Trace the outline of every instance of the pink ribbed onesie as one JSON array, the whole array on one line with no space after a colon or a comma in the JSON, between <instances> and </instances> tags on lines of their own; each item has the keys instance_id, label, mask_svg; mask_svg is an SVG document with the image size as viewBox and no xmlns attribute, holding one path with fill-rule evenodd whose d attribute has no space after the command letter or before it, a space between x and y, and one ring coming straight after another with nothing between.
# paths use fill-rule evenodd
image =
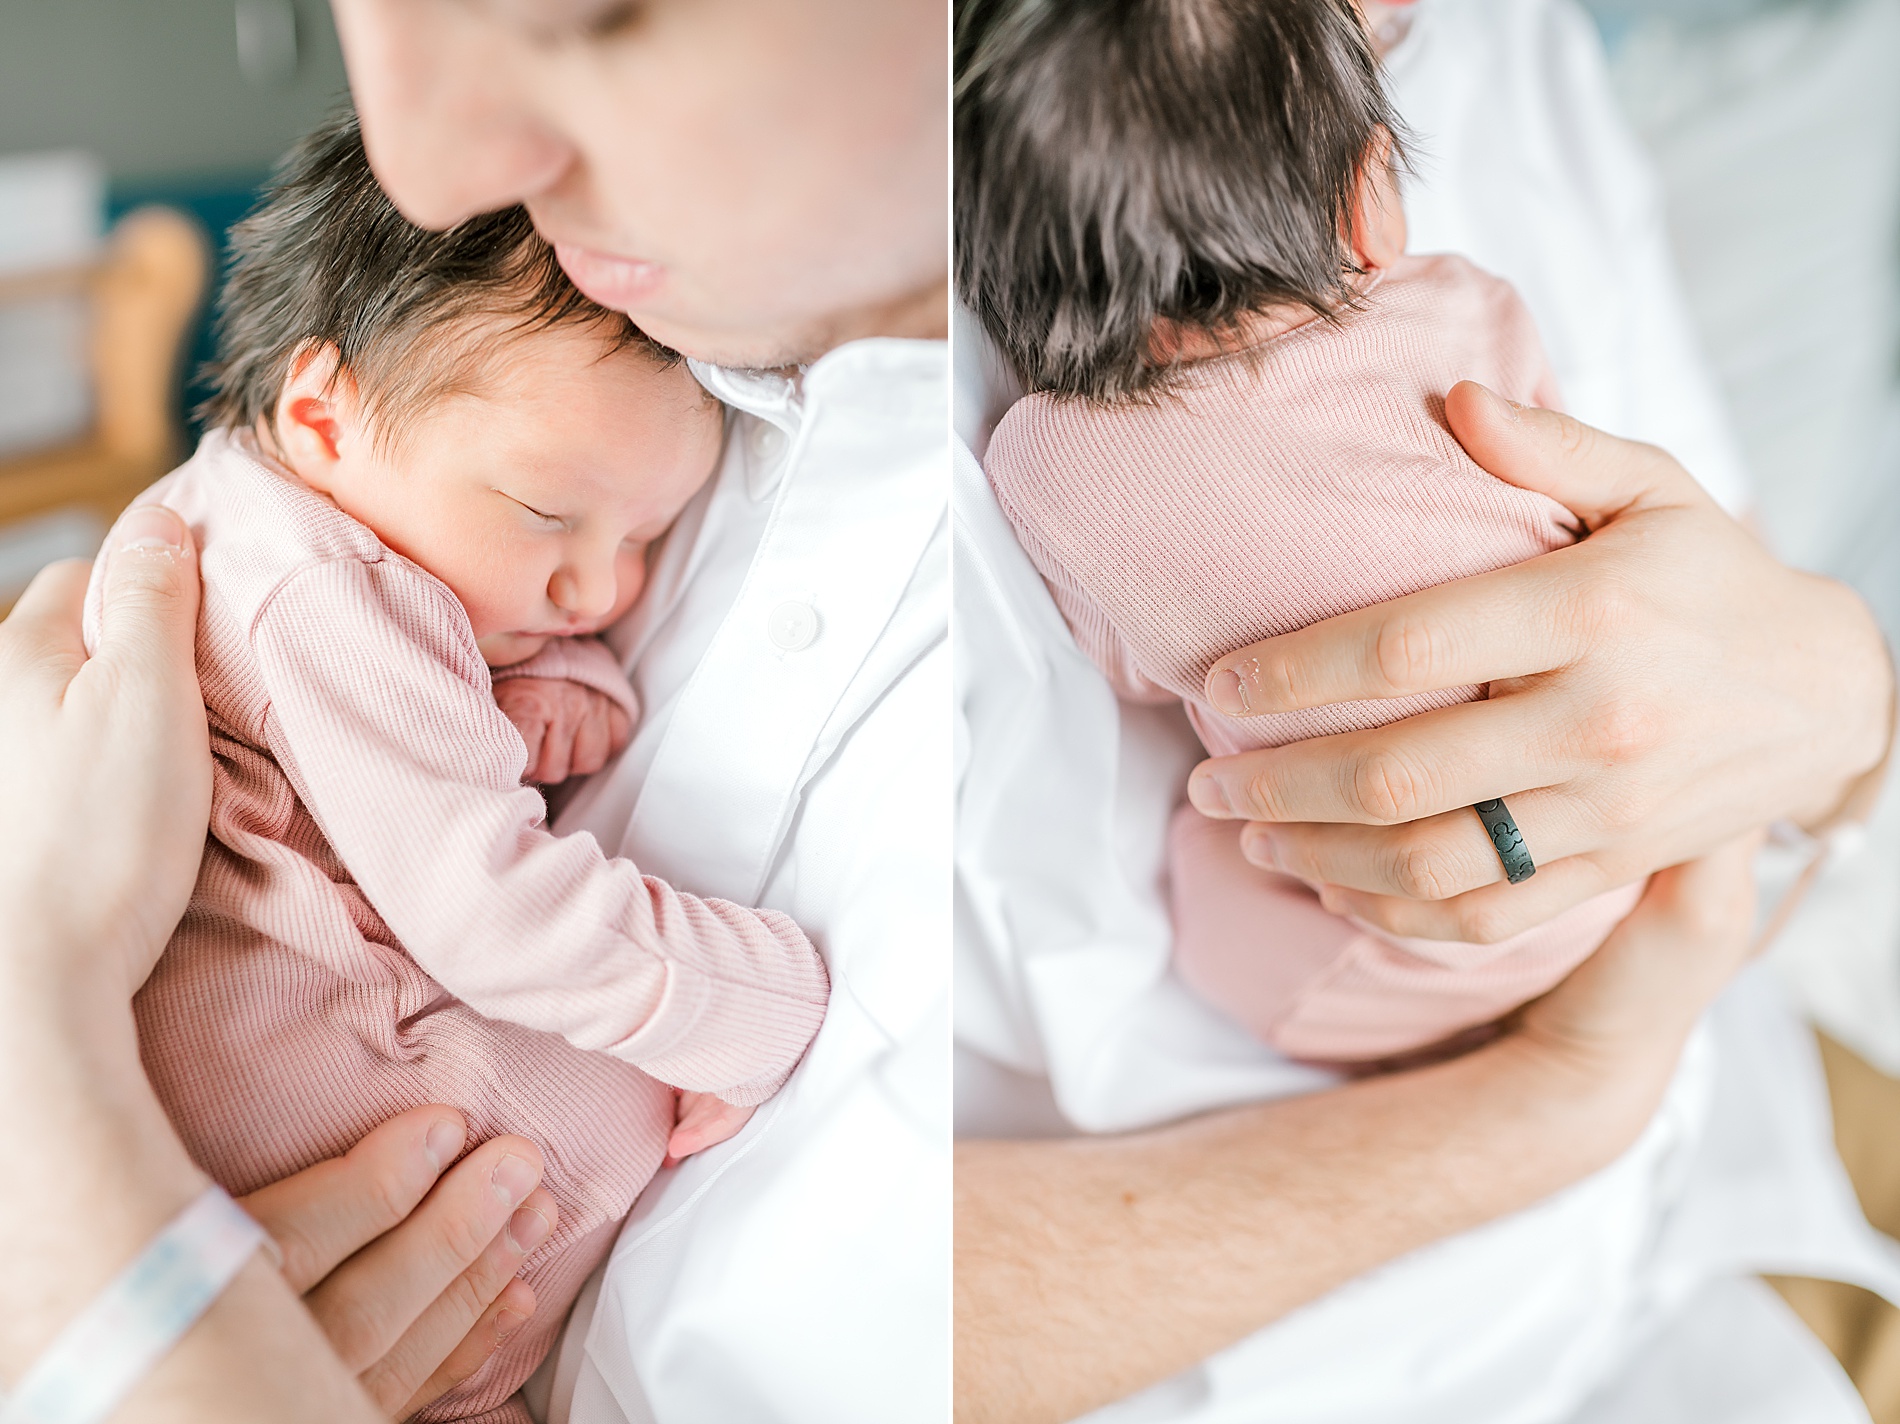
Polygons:
<instances>
[{"instance_id":1,"label":"pink ribbed onesie","mask_svg":"<svg viewBox=\"0 0 1900 1424\"><path fill-rule=\"evenodd\" d=\"M826 970L812 945L786 916L683 894L604 854L590 835L551 836L541 794L520 784L526 747L499 709L466 613L446 586L259 455L249 437L212 433L191 460L141 497L177 509L198 537L205 589L196 652L216 763L209 841L190 908L135 1005L144 1064L197 1163L232 1192L243 1193L344 1151L394 1113L429 1102L462 1108L476 1140L515 1131L540 1144L560 1221L524 1271L538 1298L537 1314L469 1381L418 1417L526 1421L515 1392L544 1356L582 1282L611 1246L615 1227L659 1165L675 1114L669 1083L752 1105L784 1082L821 1023L829 991ZM611 656L575 639L540 661L546 669ZM88 627L97 629L99 585L95 577ZM596 685L626 684L610 666Z\"/></svg>"},{"instance_id":2,"label":"pink ribbed onesie","mask_svg":"<svg viewBox=\"0 0 1900 1424\"><path fill-rule=\"evenodd\" d=\"M1038 393L1016 404L999 424L984 460L999 501L1083 648L1125 698L1182 701L1207 750L1217 755L1365 728L1485 695L1482 688L1236 719L1217 712L1202 695L1213 660L1248 643L1409 592L1519 562L1574 541L1569 515L1549 498L1495 480L1471 461L1443 424L1442 397L1459 379L1475 379L1520 402L1555 407L1555 388L1527 310L1508 286L1456 257L1406 258L1397 263L1337 325L1313 320L1246 352L1192 365L1169 395L1110 407ZM1635 902L1640 886L1609 893L1499 945L1393 938L1328 913L1300 882L1252 868L1239 853L1239 823L1210 820L1184 806L1172 826L1171 867L1177 969L1192 987L1263 1039L1293 1056L1325 1061L1366 1060L1420 1047L1491 1019L1551 987L1592 951Z\"/></svg>"}]
</instances>

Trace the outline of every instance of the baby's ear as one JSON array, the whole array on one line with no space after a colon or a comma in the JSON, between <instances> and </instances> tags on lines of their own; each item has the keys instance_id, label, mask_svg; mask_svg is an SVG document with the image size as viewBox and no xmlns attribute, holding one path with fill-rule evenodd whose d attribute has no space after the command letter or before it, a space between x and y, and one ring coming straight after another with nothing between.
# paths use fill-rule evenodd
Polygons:
<instances>
[{"instance_id":1,"label":"baby's ear","mask_svg":"<svg viewBox=\"0 0 1900 1424\"><path fill-rule=\"evenodd\" d=\"M1392 158L1391 135L1381 130L1360 171L1351 214L1351 248L1355 263L1367 273L1382 271L1395 264L1405 251L1407 236L1405 217Z\"/></svg>"},{"instance_id":2,"label":"baby's ear","mask_svg":"<svg viewBox=\"0 0 1900 1424\"><path fill-rule=\"evenodd\" d=\"M362 412L359 393L351 372L341 363L338 348L332 343L311 343L299 349L292 359L273 414L272 433L285 461L302 480L328 493L329 478L349 446L361 434Z\"/></svg>"}]
</instances>

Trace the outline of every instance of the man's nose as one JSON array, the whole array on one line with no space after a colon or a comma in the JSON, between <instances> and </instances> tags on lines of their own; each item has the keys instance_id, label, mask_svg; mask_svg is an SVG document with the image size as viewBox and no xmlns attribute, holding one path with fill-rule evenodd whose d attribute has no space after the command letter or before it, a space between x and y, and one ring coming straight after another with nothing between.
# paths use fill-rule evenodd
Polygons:
<instances>
[{"instance_id":1,"label":"man's nose","mask_svg":"<svg viewBox=\"0 0 1900 1424\"><path fill-rule=\"evenodd\" d=\"M352 95L360 117L366 148L378 178L402 214L423 227L443 229L465 218L518 203L555 185L575 160L574 149L542 120L510 77L521 72L520 56L506 52L523 41L476 5L417 6L396 0L337 0L333 7L350 70Z\"/></svg>"}]
</instances>

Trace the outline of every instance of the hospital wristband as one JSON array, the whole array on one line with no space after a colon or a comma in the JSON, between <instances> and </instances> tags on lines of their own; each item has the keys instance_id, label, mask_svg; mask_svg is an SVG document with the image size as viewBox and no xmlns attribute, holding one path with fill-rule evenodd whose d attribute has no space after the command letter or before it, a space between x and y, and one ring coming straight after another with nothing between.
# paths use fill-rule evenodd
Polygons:
<instances>
[{"instance_id":1,"label":"hospital wristband","mask_svg":"<svg viewBox=\"0 0 1900 1424\"><path fill-rule=\"evenodd\" d=\"M0 1424L100 1424L194 1325L258 1248L269 1248L266 1233L220 1187L212 1186L193 1201L60 1333L0 1405Z\"/></svg>"}]
</instances>

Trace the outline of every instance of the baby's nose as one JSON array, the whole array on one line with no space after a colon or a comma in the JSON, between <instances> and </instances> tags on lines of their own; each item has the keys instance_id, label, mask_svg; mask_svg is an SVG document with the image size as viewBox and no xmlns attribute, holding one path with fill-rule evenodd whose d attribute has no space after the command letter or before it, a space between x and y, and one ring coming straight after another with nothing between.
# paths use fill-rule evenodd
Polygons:
<instances>
[{"instance_id":1,"label":"baby's nose","mask_svg":"<svg viewBox=\"0 0 1900 1424\"><path fill-rule=\"evenodd\" d=\"M556 572L549 585L549 599L567 614L579 619L595 619L604 617L615 608L617 596L617 577L612 562L608 561L597 567L592 564L565 566Z\"/></svg>"}]
</instances>

